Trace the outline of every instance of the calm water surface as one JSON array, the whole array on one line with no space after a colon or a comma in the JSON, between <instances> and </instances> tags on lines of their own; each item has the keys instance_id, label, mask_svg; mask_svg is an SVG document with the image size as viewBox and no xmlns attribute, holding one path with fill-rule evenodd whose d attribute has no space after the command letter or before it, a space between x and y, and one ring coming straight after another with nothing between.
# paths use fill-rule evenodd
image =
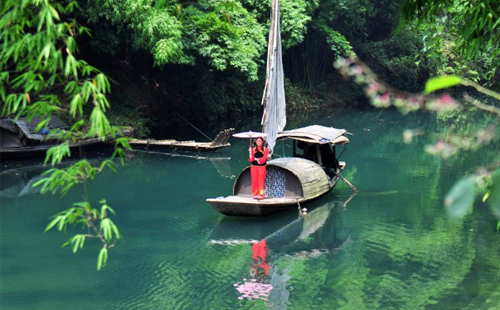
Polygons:
<instances>
[{"instance_id":1,"label":"calm water surface","mask_svg":"<svg viewBox=\"0 0 500 310\"><path fill-rule=\"evenodd\" d=\"M500 309L500 234L494 230L496 223L486 206L478 200L473 212L460 221L448 221L442 205L443 197L454 181L488 158L493 150L446 162L425 154L422 149L432 140L429 136L420 136L411 144L403 144L401 132L406 128L436 129L438 125L425 115L402 116L388 111L338 113L322 112L320 117L309 115L290 119L287 129L314 123L349 129L352 143L341 157L348 163L344 175L361 191L349 201L352 190L342 182L328 195L307 206L309 213L301 219L295 211L261 219L231 218L218 214L205 202L206 198L230 194L235 177L246 164L246 141L232 140L233 146L202 159L151 153L135 153L117 173L105 173L91 183L89 192L94 204L103 197L118 212L114 219L124 237L110 253L108 265L98 273L95 268L99 244L88 240L82 252L74 255L69 248L59 247L76 231L43 233L49 217L62 208L82 199L83 191L77 188L64 197L38 194L28 183L36 181L43 169L34 161L2 163L0 209L0 309L368 309ZM277 154L291 154L290 145L279 144ZM265 260L253 260L256 255L265 256ZM250 130L242 125L237 130Z\"/></svg>"}]
</instances>

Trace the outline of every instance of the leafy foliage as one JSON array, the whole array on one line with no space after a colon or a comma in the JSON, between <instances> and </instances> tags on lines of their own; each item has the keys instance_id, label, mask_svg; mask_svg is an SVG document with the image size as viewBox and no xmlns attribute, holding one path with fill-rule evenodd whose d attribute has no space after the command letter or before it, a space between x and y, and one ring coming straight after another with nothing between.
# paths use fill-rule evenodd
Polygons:
<instances>
[{"instance_id":1,"label":"leafy foliage","mask_svg":"<svg viewBox=\"0 0 500 310\"><path fill-rule=\"evenodd\" d=\"M232 0L227 1L205 0L188 3L181 1L144 1L140 4L132 0L123 1L109 0L87 2L86 11L91 21L96 23L103 19L107 20L118 27L133 30L130 39L136 49L144 49L152 54L156 65L162 66L168 64L195 64L197 58L206 59L209 65L218 70L224 70L229 66L237 69L246 74L249 79L253 80L257 79L257 71L260 61L260 57L265 50L267 29L255 19L255 15L247 10L240 1Z\"/></svg>"},{"instance_id":2,"label":"leafy foliage","mask_svg":"<svg viewBox=\"0 0 500 310\"><path fill-rule=\"evenodd\" d=\"M424 1L406 0L402 12L404 20L418 19L420 24L430 21L434 21L438 18L447 19L447 25L451 26L448 30L455 34L458 49L469 58L475 58L492 47L498 48L498 30L500 26L500 7L497 0L482 0L478 1L464 0L426 0ZM499 53L497 49L494 53Z\"/></svg>"},{"instance_id":3,"label":"leafy foliage","mask_svg":"<svg viewBox=\"0 0 500 310\"><path fill-rule=\"evenodd\" d=\"M15 117L26 116L30 120L37 116L42 119L37 129L47 127L52 115L59 115L70 123L69 130L51 130L50 138L58 139L61 143L47 151L45 162L54 166L70 155L70 144L85 139L98 139L102 141L114 137L116 149L112 157L121 156L124 148L129 148L127 138L120 137L122 132L120 127L112 126L105 115L110 106L106 96L110 91L110 84L108 79L102 72L76 57L77 48L76 39L79 35L89 34L89 29L80 25L76 20L68 18L79 7L76 1L62 2L43 0L9 0L1 2L0 11L0 75L1 117ZM100 167L94 167L85 159L65 169L52 168L46 173L46 177L36 184L42 186L42 192L68 192L73 186L92 179L106 167L114 169L114 163L110 160L104 161ZM58 229L62 230L69 223L74 223L88 208L80 204L80 209L71 208L59 214L48 226L58 225ZM81 237L75 237L71 243L74 250L83 247L84 241Z\"/></svg>"},{"instance_id":4,"label":"leafy foliage","mask_svg":"<svg viewBox=\"0 0 500 310\"><path fill-rule=\"evenodd\" d=\"M331 76L334 71L331 65L336 59L357 56L363 59L384 79L398 87L410 90L416 90L428 77L432 71L431 64L424 61L416 65L415 58L421 48L421 42L420 33L412 32L409 26L406 32L392 34L398 23L398 14L399 6L398 2L392 1L340 0L342 1L321 1L314 14L315 17L312 22L304 41L284 56L293 58L285 62L290 68L285 68L292 81L310 89L317 87L327 79L333 79ZM337 90L346 86L342 84L336 86Z\"/></svg>"},{"instance_id":5,"label":"leafy foliage","mask_svg":"<svg viewBox=\"0 0 500 310\"><path fill-rule=\"evenodd\" d=\"M441 74L457 74L476 81L482 81L495 89L500 86L498 78L500 63L500 42L499 38L500 30L500 6L496 0L481 0L477 1L467 0L426 0L422 1L412 0L405 0L401 11L402 25L416 20L418 25L426 34L424 38L429 55L440 61L441 65Z\"/></svg>"},{"instance_id":6,"label":"leafy foliage","mask_svg":"<svg viewBox=\"0 0 500 310\"><path fill-rule=\"evenodd\" d=\"M105 200L100 200L101 209L92 208L89 202L85 202L75 203L73 207L56 214L51 222L46 226L45 233L56 226L58 231L66 231L69 225L75 226L80 225L88 230L86 234L76 234L66 242L62 247L70 245L74 254L80 249L82 249L87 238L97 238L104 244L99 253L97 261L97 270L99 270L106 264L108 257L108 249L113 247L116 241L121 237L118 229L111 219L108 218L108 213L115 214L115 211L107 205Z\"/></svg>"},{"instance_id":7,"label":"leafy foliage","mask_svg":"<svg viewBox=\"0 0 500 310\"><path fill-rule=\"evenodd\" d=\"M90 22L97 25L105 25L104 21L108 21L120 31L126 34L124 41L131 42L136 51L142 50L151 54L156 65L163 66L170 64L198 65L204 63L217 70L225 70L230 67L236 69L252 81L257 80L259 66L263 63L262 58L266 50L269 25L270 1L242 0L200 0L188 2L179 0L165 1L155 1L149 0L138 2L134 0L98 0L100 1L85 1L84 11ZM280 5L282 42L285 49L292 47L303 41L313 14L320 1L303 1L281 0ZM106 38L115 37L105 34L115 30L109 28L108 32L100 30ZM108 44L104 41L100 45Z\"/></svg>"}]
</instances>

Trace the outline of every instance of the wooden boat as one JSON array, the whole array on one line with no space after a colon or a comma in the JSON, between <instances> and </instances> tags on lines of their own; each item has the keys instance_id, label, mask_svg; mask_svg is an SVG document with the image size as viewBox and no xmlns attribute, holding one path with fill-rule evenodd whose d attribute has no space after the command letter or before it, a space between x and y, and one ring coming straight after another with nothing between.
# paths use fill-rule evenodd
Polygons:
<instances>
[{"instance_id":1,"label":"wooden boat","mask_svg":"<svg viewBox=\"0 0 500 310\"><path fill-rule=\"evenodd\" d=\"M67 128L66 123L56 116L52 116L46 133L36 133L36 128L41 119L37 117L30 121L25 118L21 118L15 121L10 119L0 119L0 160L5 160L18 159L28 157L44 157L48 149L60 143L57 139L51 138L48 131L53 129L62 130ZM70 150L75 152L82 147L86 150L94 149L113 148L112 138L105 141L95 138L89 138L73 143L69 144ZM130 130L127 129L122 132L125 136L130 134Z\"/></svg>"},{"instance_id":2,"label":"wooden boat","mask_svg":"<svg viewBox=\"0 0 500 310\"><path fill-rule=\"evenodd\" d=\"M58 144L55 142L53 143L46 143L41 145L27 146L15 148L0 148L0 160L6 160L17 159L27 157L44 157L48 149ZM113 148L113 143L109 143L109 141L103 141L99 139L93 138L95 139L87 139L80 142L70 144L69 146L71 151L75 151L82 146L85 150L98 149L109 148Z\"/></svg>"},{"instance_id":3,"label":"wooden boat","mask_svg":"<svg viewBox=\"0 0 500 310\"><path fill-rule=\"evenodd\" d=\"M326 194L333 189L345 167L345 162L339 162L335 156L335 145L347 145L350 141L344 135L347 131L316 125L283 132L277 135L279 139L292 139L294 144L294 157L285 157L271 160L267 164L266 189L266 198L258 200L254 199L250 193L251 182L250 167L245 168L236 180L233 189L233 195L225 197L211 198L205 200L212 205L215 210L225 215L242 216L264 216L288 210L296 209L302 205ZM296 149L302 149L302 155Z\"/></svg>"},{"instance_id":4,"label":"wooden boat","mask_svg":"<svg viewBox=\"0 0 500 310\"><path fill-rule=\"evenodd\" d=\"M187 141L179 141L171 139L167 140L163 140L147 139L139 140L135 139L130 141L130 145L134 148L139 148L157 150L171 150L173 149L189 151L213 151L222 148L230 146L230 143L227 142L230 137L233 132L234 134L234 128L231 128L220 131L216 138L211 142L197 142L193 140Z\"/></svg>"},{"instance_id":5,"label":"wooden boat","mask_svg":"<svg viewBox=\"0 0 500 310\"><path fill-rule=\"evenodd\" d=\"M345 146L350 142L345 135L347 130L315 125L288 131L283 131L286 124L286 108L280 30L279 0L272 0L270 30L268 45L266 79L262 101L264 108L262 120L262 130L265 134L270 154L272 154L276 141L282 139L292 139L294 153L292 158L281 158L268 161L265 187L266 191L265 199L255 200L250 194L251 177L249 168L244 169L236 181L233 190L233 195L226 197L210 198L206 200L212 205L215 210L225 215L244 216L263 216L287 210L298 208L303 204L327 194L335 186L345 167L345 162L339 162L335 155L335 146L341 144ZM303 151L297 153L297 147Z\"/></svg>"}]
</instances>

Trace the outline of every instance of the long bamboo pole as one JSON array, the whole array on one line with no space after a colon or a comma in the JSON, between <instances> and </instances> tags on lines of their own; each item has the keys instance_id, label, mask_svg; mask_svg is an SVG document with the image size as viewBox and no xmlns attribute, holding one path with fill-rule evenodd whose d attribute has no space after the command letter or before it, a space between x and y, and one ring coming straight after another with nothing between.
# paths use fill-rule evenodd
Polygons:
<instances>
[{"instance_id":1,"label":"long bamboo pole","mask_svg":"<svg viewBox=\"0 0 500 310\"><path fill-rule=\"evenodd\" d=\"M339 173L334 173L351 187L351 189L352 189L356 192L358 192L358 189L353 185Z\"/></svg>"}]
</instances>

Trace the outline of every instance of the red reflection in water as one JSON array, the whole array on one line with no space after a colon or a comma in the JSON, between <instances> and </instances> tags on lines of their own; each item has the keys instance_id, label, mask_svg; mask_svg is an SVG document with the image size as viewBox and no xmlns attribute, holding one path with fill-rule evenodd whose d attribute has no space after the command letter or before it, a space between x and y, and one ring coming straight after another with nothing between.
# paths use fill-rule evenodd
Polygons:
<instances>
[{"instance_id":1,"label":"red reflection in water","mask_svg":"<svg viewBox=\"0 0 500 310\"><path fill-rule=\"evenodd\" d=\"M270 284L266 284L264 283L269 273L270 268L267 262L267 251L268 249L265 238L259 242L252 245L252 261L250 273L252 278L249 282L246 278L243 283L239 282L235 284L237 290L241 295L239 299L247 298L250 299L261 299L266 300L269 296L270 292L274 287Z\"/></svg>"},{"instance_id":2,"label":"red reflection in water","mask_svg":"<svg viewBox=\"0 0 500 310\"><path fill-rule=\"evenodd\" d=\"M267 251L268 249L265 238L263 240L257 243L253 244L252 249L253 254L252 259L253 257L252 267L255 272L255 277L258 277L263 283L265 276L269 276L269 266L266 261L267 257Z\"/></svg>"}]
</instances>

